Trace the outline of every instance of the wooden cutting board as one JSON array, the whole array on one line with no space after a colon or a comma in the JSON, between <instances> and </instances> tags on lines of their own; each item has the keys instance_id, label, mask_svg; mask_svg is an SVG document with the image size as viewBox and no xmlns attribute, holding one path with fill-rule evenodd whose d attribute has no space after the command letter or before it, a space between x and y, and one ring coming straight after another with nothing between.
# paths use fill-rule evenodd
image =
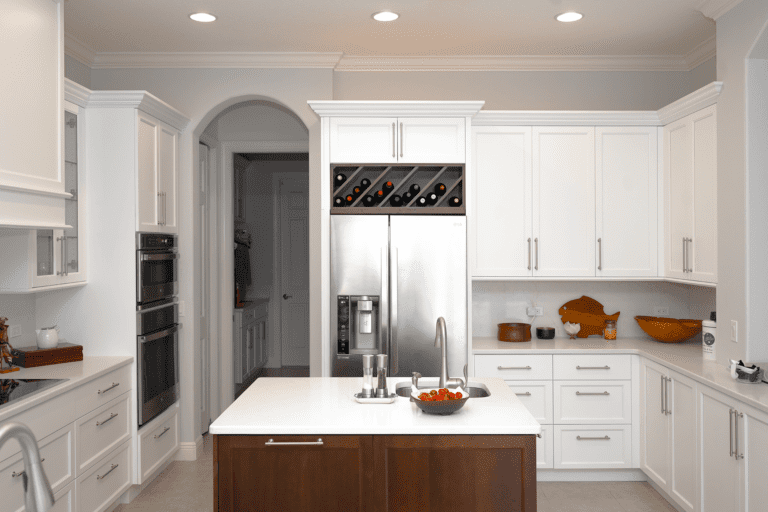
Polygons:
<instances>
[{"instance_id":1,"label":"wooden cutting board","mask_svg":"<svg viewBox=\"0 0 768 512\"><path fill-rule=\"evenodd\" d=\"M590 335L602 335L605 327L606 320L618 320L620 312L607 316L601 303L587 296L582 296L581 298L570 301L563 305L559 310L563 323L567 322L580 324L581 328L577 336L584 339Z\"/></svg>"},{"instance_id":2,"label":"wooden cutting board","mask_svg":"<svg viewBox=\"0 0 768 512\"><path fill-rule=\"evenodd\" d=\"M12 349L11 353L13 360L13 364L24 368L28 368L80 361L83 361L83 351L82 346L64 342L60 342L57 347L49 349L39 349L36 347L25 347Z\"/></svg>"}]
</instances>

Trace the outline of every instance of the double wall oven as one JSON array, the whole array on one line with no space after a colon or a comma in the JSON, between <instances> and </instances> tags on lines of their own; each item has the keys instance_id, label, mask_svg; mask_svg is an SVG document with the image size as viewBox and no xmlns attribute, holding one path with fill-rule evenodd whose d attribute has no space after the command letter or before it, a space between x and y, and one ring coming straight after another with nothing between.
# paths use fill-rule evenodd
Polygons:
<instances>
[{"instance_id":1,"label":"double wall oven","mask_svg":"<svg viewBox=\"0 0 768 512\"><path fill-rule=\"evenodd\" d=\"M137 233L137 304L138 420L139 426L146 424L177 401L179 397L178 334L178 261L177 236L152 233Z\"/></svg>"}]
</instances>

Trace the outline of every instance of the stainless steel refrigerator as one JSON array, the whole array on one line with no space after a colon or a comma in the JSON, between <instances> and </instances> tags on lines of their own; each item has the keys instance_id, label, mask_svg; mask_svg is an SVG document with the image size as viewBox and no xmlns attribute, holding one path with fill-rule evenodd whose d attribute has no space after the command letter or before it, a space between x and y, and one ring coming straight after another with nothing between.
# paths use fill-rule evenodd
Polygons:
<instances>
[{"instance_id":1,"label":"stainless steel refrigerator","mask_svg":"<svg viewBox=\"0 0 768 512\"><path fill-rule=\"evenodd\" d=\"M425 376L439 376L442 349L434 347L436 320L442 316L446 319L448 338L448 363L451 376L461 376L467 360L467 321L466 216L360 215L332 215L331 220L331 338L330 370L332 376L362 376L362 354L389 354L388 374L394 376L410 376L415 370Z\"/></svg>"}]
</instances>

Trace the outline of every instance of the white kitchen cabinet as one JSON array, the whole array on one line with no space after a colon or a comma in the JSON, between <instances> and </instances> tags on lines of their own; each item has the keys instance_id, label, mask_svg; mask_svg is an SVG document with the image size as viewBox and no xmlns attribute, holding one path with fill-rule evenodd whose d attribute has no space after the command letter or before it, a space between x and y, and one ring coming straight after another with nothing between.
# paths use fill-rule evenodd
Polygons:
<instances>
[{"instance_id":1,"label":"white kitchen cabinet","mask_svg":"<svg viewBox=\"0 0 768 512\"><path fill-rule=\"evenodd\" d=\"M137 116L137 192L136 197L137 219L137 232L156 232L174 234L178 233L176 197L177 196L179 140L179 131L165 123L139 110Z\"/></svg>"},{"instance_id":2,"label":"white kitchen cabinet","mask_svg":"<svg viewBox=\"0 0 768 512\"><path fill-rule=\"evenodd\" d=\"M542 469L550 469L554 468L554 432L553 434L554 426L552 425L541 425L541 434L537 436L536 447L537 468Z\"/></svg>"},{"instance_id":3,"label":"white kitchen cabinet","mask_svg":"<svg viewBox=\"0 0 768 512\"><path fill-rule=\"evenodd\" d=\"M698 425L700 465L700 512L731 512L740 510L742 501L741 474L744 461L736 459L735 450L734 413L738 413L738 401L705 386L700 386L698 394L698 402L700 413L700 420Z\"/></svg>"},{"instance_id":4,"label":"white kitchen cabinet","mask_svg":"<svg viewBox=\"0 0 768 512\"><path fill-rule=\"evenodd\" d=\"M471 220L470 267L472 276L483 277L513 277L533 275L532 201L532 192L531 127L484 126L472 128L472 147L473 163L471 176L472 182Z\"/></svg>"},{"instance_id":5,"label":"white kitchen cabinet","mask_svg":"<svg viewBox=\"0 0 768 512\"><path fill-rule=\"evenodd\" d=\"M614 277L656 277L658 273L657 223L658 219L658 161L657 157L658 131L657 127L597 127L596 132L596 222L597 276Z\"/></svg>"},{"instance_id":6,"label":"white kitchen cabinet","mask_svg":"<svg viewBox=\"0 0 768 512\"><path fill-rule=\"evenodd\" d=\"M534 127L532 139L533 191L533 275L544 277L579 277L596 275L595 256L595 129L591 127Z\"/></svg>"},{"instance_id":7,"label":"white kitchen cabinet","mask_svg":"<svg viewBox=\"0 0 768 512\"><path fill-rule=\"evenodd\" d=\"M765 508L768 501L768 474L765 470L765 463L768 452L768 415L749 407L740 406L739 411L744 415L739 417L739 426L742 430L739 436L739 443L736 447L739 455L743 454L745 459L741 460L743 473L742 477L745 501L741 509L742 512L753 512Z\"/></svg>"},{"instance_id":8,"label":"white kitchen cabinet","mask_svg":"<svg viewBox=\"0 0 768 512\"><path fill-rule=\"evenodd\" d=\"M554 425L554 469L599 469L630 468L632 464L631 446L632 446L631 425Z\"/></svg>"},{"instance_id":9,"label":"white kitchen cabinet","mask_svg":"<svg viewBox=\"0 0 768 512\"><path fill-rule=\"evenodd\" d=\"M666 210L665 276L693 281L717 283L717 174L716 105L712 105L672 123L664 127L665 196Z\"/></svg>"},{"instance_id":10,"label":"white kitchen cabinet","mask_svg":"<svg viewBox=\"0 0 768 512\"><path fill-rule=\"evenodd\" d=\"M258 301L251 303L247 303L244 308L236 309L234 313L234 326L233 330L235 342L234 362L235 378L235 383L239 384L245 381L255 371L261 368L266 364L267 354L268 312L268 301Z\"/></svg>"},{"instance_id":11,"label":"white kitchen cabinet","mask_svg":"<svg viewBox=\"0 0 768 512\"><path fill-rule=\"evenodd\" d=\"M464 163L466 159L466 121L464 117L441 118L421 117L414 118L404 117L330 117L330 163L377 163L381 164L396 163Z\"/></svg>"}]
</instances>

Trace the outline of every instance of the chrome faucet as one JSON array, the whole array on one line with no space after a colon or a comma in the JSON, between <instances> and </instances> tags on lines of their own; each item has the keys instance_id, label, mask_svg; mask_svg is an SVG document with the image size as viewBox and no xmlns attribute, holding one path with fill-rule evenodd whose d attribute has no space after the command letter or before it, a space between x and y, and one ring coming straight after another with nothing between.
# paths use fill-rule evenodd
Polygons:
<instances>
[{"instance_id":1,"label":"chrome faucet","mask_svg":"<svg viewBox=\"0 0 768 512\"><path fill-rule=\"evenodd\" d=\"M441 370L439 380L439 388L445 388L449 386L453 387L464 386L462 379L456 378L449 378L447 355L447 331L445 319L442 317L437 318L436 331L436 336L434 346L441 348Z\"/></svg>"},{"instance_id":2,"label":"chrome faucet","mask_svg":"<svg viewBox=\"0 0 768 512\"><path fill-rule=\"evenodd\" d=\"M54 504L54 498L52 489L42 467L37 442L32 432L27 426L20 423L8 423L0 427L0 449L7 440L12 438L17 440L21 446L25 470L21 473L23 478L25 501L25 511L30 512L48 512Z\"/></svg>"}]
</instances>

